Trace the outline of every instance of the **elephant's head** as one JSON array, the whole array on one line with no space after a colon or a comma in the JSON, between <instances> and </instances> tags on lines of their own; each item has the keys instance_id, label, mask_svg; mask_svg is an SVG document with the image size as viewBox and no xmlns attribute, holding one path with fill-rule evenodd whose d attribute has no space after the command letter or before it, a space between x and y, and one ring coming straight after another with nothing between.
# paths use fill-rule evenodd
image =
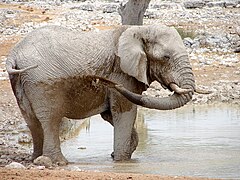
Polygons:
<instances>
[{"instance_id":1,"label":"elephant's head","mask_svg":"<svg viewBox=\"0 0 240 180\"><path fill-rule=\"evenodd\" d=\"M177 31L173 28L162 25L156 25L154 26L134 26L130 27L124 32L122 34L119 40L118 56L120 57L120 66L123 71L129 75L134 77L143 83L148 84L156 80L164 87L175 92L172 96L162 98L158 98L140 95L131 92L121 86L116 86L116 89L123 95L131 101L136 104L149 108L164 110L177 108L182 106L191 100L195 87L195 82L194 77L187 53L181 38Z\"/></svg>"}]
</instances>

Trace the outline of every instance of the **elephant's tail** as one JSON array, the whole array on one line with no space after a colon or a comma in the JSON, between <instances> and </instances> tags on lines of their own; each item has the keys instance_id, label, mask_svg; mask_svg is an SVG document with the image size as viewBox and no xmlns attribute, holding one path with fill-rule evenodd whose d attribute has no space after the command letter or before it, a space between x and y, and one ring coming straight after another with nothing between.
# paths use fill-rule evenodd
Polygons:
<instances>
[{"instance_id":1,"label":"elephant's tail","mask_svg":"<svg viewBox=\"0 0 240 180\"><path fill-rule=\"evenodd\" d=\"M36 68L39 66L37 65L29 66L25 68L21 69L17 69L16 67L16 63L14 59L10 56L9 56L6 62L6 69L9 75L13 75L22 73L30 69Z\"/></svg>"}]
</instances>

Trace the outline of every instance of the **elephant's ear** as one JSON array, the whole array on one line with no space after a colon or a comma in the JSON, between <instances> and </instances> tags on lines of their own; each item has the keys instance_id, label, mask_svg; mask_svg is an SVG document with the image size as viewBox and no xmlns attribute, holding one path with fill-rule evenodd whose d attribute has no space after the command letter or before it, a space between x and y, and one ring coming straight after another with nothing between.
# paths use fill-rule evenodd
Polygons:
<instances>
[{"instance_id":1,"label":"elephant's ear","mask_svg":"<svg viewBox=\"0 0 240 180\"><path fill-rule=\"evenodd\" d=\"M145 53L143 49L143 44L141 32L141 27L139 27L135 26L135 27L128 28L125 32L123 32L119 39L118 55L120 58L120 66L123 71L129 75L134 77L139 81L144 82L142 83L148 84L147 77L147 58Z\"/></svg>"}]
</instances>

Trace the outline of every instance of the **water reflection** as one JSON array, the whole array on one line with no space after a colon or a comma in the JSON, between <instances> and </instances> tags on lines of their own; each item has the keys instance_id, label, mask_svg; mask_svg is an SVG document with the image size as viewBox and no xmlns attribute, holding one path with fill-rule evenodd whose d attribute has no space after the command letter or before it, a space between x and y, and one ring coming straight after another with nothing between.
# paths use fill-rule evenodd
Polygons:
<instances>
[{"instance_id":1,"label":"water reflection","mask_svg":"<svg viewBox=\"0 0 240 180\"><path fill-rule=\"evenodd\" d=\"M110 124L104 121L98 115L91 119L91 124L88 131L81 131L79 136L63 143L63 151L67 158L77 166L82 169L90 169L103 171L126 172L147 173L167 175L178 175L221 178L240 178L240 106L213 105L211 106L188 106L172 111L162 111L148 110L140 111L136 126L140 140L139 145L133 156L132 160L126 163L115 163L111 160L110 155L112 151L113 137L113 129Z\"/></svg>"}]
</instances>

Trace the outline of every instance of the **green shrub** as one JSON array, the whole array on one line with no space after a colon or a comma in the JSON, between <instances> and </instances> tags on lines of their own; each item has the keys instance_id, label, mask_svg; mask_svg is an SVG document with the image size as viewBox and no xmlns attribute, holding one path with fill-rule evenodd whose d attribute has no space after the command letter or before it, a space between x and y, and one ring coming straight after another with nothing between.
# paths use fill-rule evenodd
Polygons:
<instances>
[{"instance_id":1,"label":"green shrub","mask_svg":"<svg viewBox=\"0 0 240 180\"><path fill-rule=\"evenodd\" d=\"M197 36L195 32L190 30L186 30L182 28L176 28L176 29L182 38L183 39L187 37L191 37L189 38L193 39Z\"/></svg>"}]
</instances>

